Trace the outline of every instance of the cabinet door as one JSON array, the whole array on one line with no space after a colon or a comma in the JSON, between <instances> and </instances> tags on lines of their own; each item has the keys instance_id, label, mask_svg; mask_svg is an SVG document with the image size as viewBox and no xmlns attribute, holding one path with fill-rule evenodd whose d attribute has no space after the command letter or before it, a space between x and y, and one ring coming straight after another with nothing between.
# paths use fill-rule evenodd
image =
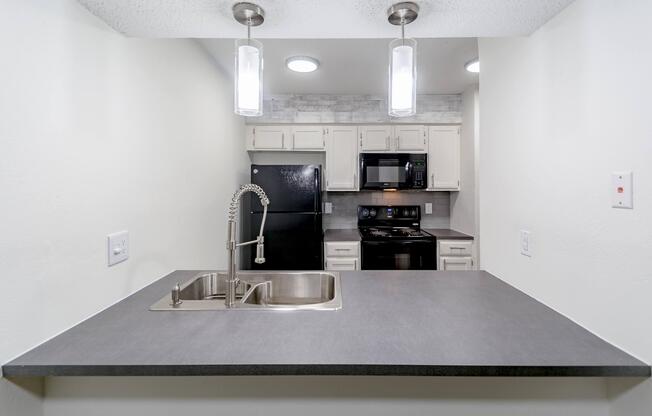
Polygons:
<instances>
[{"instance_id":1,"label":"cabinet door","mask_svg":"<svg viewBox=\"0 0 652 416\"><path fill-rule=\"evenodd\" d=\"M429 177L428 186L429 190L451 190L456 191L460 189L460 131L458 126L434 126L429 128L428 141L428 173Z\"/></svg>"},{"instance_id":2,"label":"cabinet door","mask_svg":"<svg viewBox=\"0 0 652 416\"><path fill-rule=\"evenodd\" d=\"M326 143L326 190L331 191L354 191L358 189L357 173L358 169L357 132L357 127L353 126L330 126L326 128L328 132Z\"/></svg>"},{"instance_id":3,"label":"cabinet door","mask_svg":"<svg viewBox=\"0 0 652 416\"><path fill-rule=\"evenodd\" d=\"M359 128L360 132L360 152L381 152L390 151L392 147L391 142L391 126L362 126Z\"/></svg>"},{"instance_id":4,"label":"cabinet door","mask_svg":"<svg viewBox=\"0 0 652 416\"><path fill-rule=\"evenodd\" d=\"M397 152L414 152L421 153L427 151L427 133L425 127L421 125L411 125L407 126L394 126L395 148Z\"/></svg>"},{"instance_id":5,"label":"cabinet door","mask_svg":"<svg viewBox=\"0 0 652 416\"><path fill-rule=\"evenodd\" d=\"M252 128L252 135L251 150L286 150L286 128L282 126L256 126Z\"/></svg>"},{"instance_id":6,"label":"cabinet door","mask_svg":"<svg viewBox=\"0 0 652 416\"><path fill-rule=\"evenodd\" d=\"M439 270L444 271L462 271L473 270L473 262L472 257L450 257L444 256L440 257Z\"/></svg>"},{"instance_id":7,"label":"cabinet door","mask_svg":"<svg viewBox=\"0 0 652 416\"><path fill-rule=\"evenodd\" d=\"M329 271L351 271L358 270L358 258L336 258L330 257L326 258L326 262L325 269Z\"/></svg>"},{"instance_id":8,"label":"cabinet door","mask_svg":"<svg viewBox=\"0 0 652 416\"><path fill-rule=\"evenodd\" d=\"M297 150L320 151L325 149L325 144L326 128L322 126L296 126L292 128L292 149Z\"/></svg>"}]
</instances>

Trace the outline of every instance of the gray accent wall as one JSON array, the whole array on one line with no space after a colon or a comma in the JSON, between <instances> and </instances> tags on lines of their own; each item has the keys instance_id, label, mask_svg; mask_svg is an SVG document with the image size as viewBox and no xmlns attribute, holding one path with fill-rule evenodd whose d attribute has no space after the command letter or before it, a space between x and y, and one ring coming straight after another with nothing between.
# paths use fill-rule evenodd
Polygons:
<instances>
[{"instance_id":1,"label":"gray accent wall","mask_svg":"<svg viewBox=\"0 0 652 416\"><path fill-rule=\"evenodd\" d=\"M450 222L450 196L448 192L407 191L393 192L371 191L362 191L360 192L324 192L323 201L333 203L333 212L323 216L323 224L325 229L345 229L357 227L357 206L362 205L421 205L422 220L420 225L424 228L449 228ZM424 205L428 202L433 203L433 214L426 215Z\"/></svg>"},{"instance_id":2,"label":"gray accent wall","mask_svg":"<svg viewBox=\"0 0 652 416\"><path fill-rule=\"evenodd\" d=\"M460 94L439 95L433 94L417 95L417 113L414 117L398 118L389 118L387 108L386 96L364 95L304 94L287 94L285 95L271 95L265 98L263 103L264 111L263 116L246 118L246 124L301 123L395 123L427 123L458 124L462 122L462 99Z\"/></svg>"}]
</instances>

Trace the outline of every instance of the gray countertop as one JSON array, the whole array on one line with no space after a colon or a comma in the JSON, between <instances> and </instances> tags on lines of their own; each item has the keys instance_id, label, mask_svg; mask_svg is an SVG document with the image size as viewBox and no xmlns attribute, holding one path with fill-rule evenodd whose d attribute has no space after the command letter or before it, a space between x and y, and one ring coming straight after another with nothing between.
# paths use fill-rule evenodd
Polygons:
<instances>
[{"instance_id":1,"label":"gray countertop","mask_svg":"<svg viewBox=\"0 0 652 416\"><path fill-rule=\"evenodd\" d=\"M434 236L438 239L474 239L474 237L451 229L441 229L423 228L423 230Z\"/></svg>"},{"instance_id":2,"label":"gray countertop","mask_svg":"<svg viewBox=\"0 0 652 416\"><path fill-rule=\"evenodd\" d=\"M335 241L361 241L361 237L357 228L353 229L327 229L324 234L324 242Z\"/></svg>"},{"instance_id":3,"label":"gray countertop","mask_svg":"<svg viewBox=\"0 0 652 416\"><path fill-rule=\"evenodd\" d=\"M650 376L650 367L594 335L563 316L486 272L380 271L342 272L343 309L336 311L239 311L151 312L148 307L169 291L175 281L190 279L199 271L176 271L111 307L3 366L4 376L211 375L393 375L452 376Z\"/></svg>"}]
</instances>

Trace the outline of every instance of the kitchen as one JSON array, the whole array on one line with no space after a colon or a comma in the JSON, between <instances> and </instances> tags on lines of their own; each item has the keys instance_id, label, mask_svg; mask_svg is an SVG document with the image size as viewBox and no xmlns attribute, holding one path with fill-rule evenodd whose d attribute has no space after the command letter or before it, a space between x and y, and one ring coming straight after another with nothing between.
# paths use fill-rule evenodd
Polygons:
<instances>
[{"instance_id":1,"label":"kitchen","mask_svg":"<svg viewBox=\"0 0 652 416\"><path fill-rule=\"evenodd\" d=\"M406 41L416 38L418 76L406 102L417 114L405 117L393 116L389 52L392 39L402 40L400 25L391 24L391 2L259 2L266 16L240 47L261 43L264 58L257 116L239 116L233 41L247 38L247 29L234 16L234 2L67 1L3 3L0 17L4 55L1 186L4 194L1 261L7 298L1 310L3 377L0 386L0 415L105 414L196 414L219 411L321 414L334 411L376 413L637 415L649 413L649 274L643 266L652 238L649 232L650 127L643 112L651 62L646 50L645 17L652 12L647 1L527 1L518 7L509 2L418 2L418 17L404 27ZM310 179L309 207L282 179L291 171ZM283 235L298 224L288 213L307 213L313 237ZM303 57L318 68L312 73L293 73L290 57ZM307 260L288 248L316 255L317 267L291 263ZM479 76L464 68L476 58L483 63ZM245 188L232 204L233 193L250 182L263 188ZM149 310L160 301L173 310ZM200 288L216 298L196 297ZM411 244L426 248L400 251Z\"/></svg>"}]
</instances>

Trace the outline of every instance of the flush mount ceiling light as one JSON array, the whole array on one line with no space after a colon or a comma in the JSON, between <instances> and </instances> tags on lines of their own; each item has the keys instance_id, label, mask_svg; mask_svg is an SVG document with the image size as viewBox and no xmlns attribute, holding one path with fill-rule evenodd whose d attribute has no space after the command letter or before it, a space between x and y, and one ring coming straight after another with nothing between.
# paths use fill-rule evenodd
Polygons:
<instances>
[{"instance_id":1,"label":"flush mount ceiling light","mask_svg":"<svg viewBox=\"0 0 652 416\"><path fill-rule=\"evenodd\" d=\"M480 71L480 63L478 58L475 58L465 64L465 68L468 72L475 73L479 73Z\"/></svg>"},{"instance_id":2,"label":"flush mount ceiling light","mask_svg":"<svg viewBox=\"0 0 652 416\"><path fill-rule=\"evenodd\" d=\"M417 77L416 60L416 52L417 42L413 39L405 39L405 25L414 21L418 17L419 8L417 4L410 2L401 2L390 7L387 12L389 23L401 26L401 38L393 40L389 45L389 78L388 111L389 115L395 117L404 117L416 114L416 81Z\"/></svg>"},{"instance_id":3,"label":"flush mount ceiling light","mask_svg":"<svg viewBox=\"0 0 652 416\"><path fill-rule=\"evenodd\" d=\"M264 10L253 3L237 3L232 7L234 18L240 23L247 26L247 38L235 40L235 73L234 109L236 114L247 116L262 116L263 67L263 45L258 41L250 38L251 27L261 25L264 21Z\"/></svg>"},{"instance_id":4,"label":"flush mount ceiling light","mask_svg":"<svg viewBox=\"0 0 652 416\"><path fill-rule=\"evenodd\" d=\"M294 56L286 59L286 66L291 70L295 72L306 73L313 72L319 68L320 62L316 59L311 57L305 56Z\"/></svg>"}]
</instances>

